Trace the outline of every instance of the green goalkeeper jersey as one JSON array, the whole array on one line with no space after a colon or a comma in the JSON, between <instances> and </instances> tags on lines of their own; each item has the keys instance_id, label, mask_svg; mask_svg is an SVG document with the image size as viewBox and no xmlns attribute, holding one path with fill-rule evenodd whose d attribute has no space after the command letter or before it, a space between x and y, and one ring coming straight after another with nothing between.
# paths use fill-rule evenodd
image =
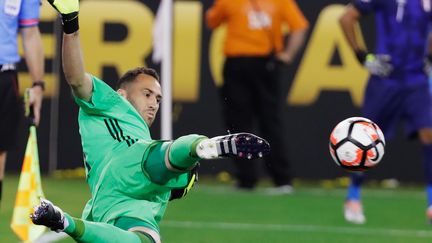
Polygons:
<instances>
[{"instance_id":1,"label":"green goalkeeper jersey","mask_svg":"<svg viewBox=\"0 0 432 243\"><path fill-rule=\"evenodd\" d=\"M159 231L158 224L164 214L170 195L171 189L185 187L188 182L188 173L181 174L162 185L152 182L144 168L149 149L161 142L151 138L148 126L133 106L103 81L93 76L93 92L90 102L74 97L80 108L78 119L88 183L92 196L85 208L82 217L87 220L99 222L113 223L119 217L125 216L142 220L151 225L154 230Z\"/></svg>"}]
</instances>

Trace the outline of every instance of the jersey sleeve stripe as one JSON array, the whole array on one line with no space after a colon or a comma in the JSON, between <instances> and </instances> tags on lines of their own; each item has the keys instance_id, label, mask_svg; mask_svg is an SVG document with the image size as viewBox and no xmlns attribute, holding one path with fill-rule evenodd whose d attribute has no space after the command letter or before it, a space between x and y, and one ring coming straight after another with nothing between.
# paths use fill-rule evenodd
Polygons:
<instances>
[{"instance_id":1,"label":"jersey sleeve stripe","mask_svg":"<svg viewBox=\"0 0 432 243\"><path fill-rule=\"evenodd\" d=\"M123 131L120 126L117 119L104 119L105 126L107 127L109 133L112 137L115 140L119 142L126 141L126 142L129 148L131 146L139 140L131 138L129 135L124 135Z\"/></svg>"},{"instance_id":2,"label":"jersey sleeve stripe","mask_svg":"<svg viewBox=\"0 0 432 243\"><path fill-rule=\"evenodd\" d=\"M116 126L116 127L119 131L120 135L123 141L124 139L125 141L125 137L123 136L123 132L119 125L117 120L115 118L114 122Z\"/></svg>"},{"instance_id":3,"label":"jersey sleeve stripe","mask_svg":"<svg viewBox=\"0 0 432 243\"><path fill-rule=\"evenodd\" d=\"M37 25L39 23L39 19L35 18L36 19L24 19L19 21L19 26L22 27L29 27Z\"/></svg>"},{"instance_id":4,"label":"jersey sleeve stripe","mask_svg":"<svg viewBox=\"0 0 432 243\"><path fill-rule=\"evenodd\" d=\"M105 124L109 132L113 138L114 139L116 140L116 138L109 125L107 119L104 119Z\"/></svg>"},{"instance_id":5,"label":"jersey sleeve stripe","mask_svg":"<svg viewBox=\"0 0 432 243\"><path fill-rule=\"evenodd\" d=\"M119 136L119 134L115 126L113 121L111 120L113 119L109 119L109 124L110 122L111 127L113 130L115 134L116 140L119 140L117 141L121 142L121 140Z\"/></svg>"}]
</instances>

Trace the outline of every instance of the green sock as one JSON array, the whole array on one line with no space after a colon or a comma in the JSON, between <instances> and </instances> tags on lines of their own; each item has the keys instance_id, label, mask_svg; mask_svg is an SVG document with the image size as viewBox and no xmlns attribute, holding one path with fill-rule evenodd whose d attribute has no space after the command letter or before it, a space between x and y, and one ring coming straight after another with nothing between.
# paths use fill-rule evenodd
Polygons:
<instances>
[{"instance_id":1,"label":"green sock","mask_svg":"<svg viewBox=\"0 0 432 243\"><path fill-rule=\"evenodd\" d=\"M66 233L78 242L87 243L121 242L140 243L147 242L154 242L152 238L150 238L145 234L141 234L136 232L132 232L124 230L112 225L104 223L96 222L92 222L74 218L67 214L65 216L69 223L69 226L63 231Z\"/></svg>"},{"instance_id":2,"label":"green sock","mask_svg":"<svg viewBox=\"0 0 432 243\"><path fill-rule=\"evenodd\" d=\"M173 141L170 149L169 158L170 162L173 167L181 170L185 170L193 166L197 163L199 159L196 153L196 148L199 142L208 138L201 135L192 134L192 135L183 136Z\"/></svg>"},{"instance_id":3,"label":"green sock","mask_svg":"<svg viewBox=\"0 0 432 243\"><path fill-rule=\"evenodd\" d=\"M64 212L65 218L69 224L64 230L64 232L68 234L72 237L74 238L76 237L80 237L84 232L84 227L82 221L82 220L71 217L69 214L65 213Z\"/></svg>"},{"instance_id":4,"label":"green sock","mask_svg":"<svg viewBox=\"0 0 432 243\"><path fill-rule=\"evenodd\" d=\"M150 176L153 182L160 184L166 184L170 179L175 178L180 174L192 167L197 163L199 159L196 155L196 147L200 141L207 138L199 135L188 135L179 138L171 142L167 142L159 143L150 150L148 157L144 163L145 170ZM167 168L166 161L166 152L170 147L169 158L171 167L177 169L178 171Z\"/></svg>"}]
</instances>

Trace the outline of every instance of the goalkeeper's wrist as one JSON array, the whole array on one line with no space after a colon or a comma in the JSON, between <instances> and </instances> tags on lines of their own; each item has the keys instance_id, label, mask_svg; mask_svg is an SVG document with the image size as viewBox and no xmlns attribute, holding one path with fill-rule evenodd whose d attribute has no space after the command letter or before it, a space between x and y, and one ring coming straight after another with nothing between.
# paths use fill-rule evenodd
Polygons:
<instances>
[{"instance_id":1,"label":"goalkeeper's wrist","mask_svg":"<svg viewBox=\"0 0 432 243\"><path fill-rule=\"evenodd\" d=\"M79 12L72 12L74 13L66 14L62 14L62 21L63 29L64 33L69 34L76 32L79 28L78 13Z\"/></svg>"},{"instance_id":2,"label":"goalkeeper's wrist","mask_svg":"<svg viewBox=\"0 0 432 243\"><path fill-rule=\"evenodd\" d=\"M355 52L357 60L362 64L364 64L367 58L368 54L365 50L364 50L358 49L360 50L356 50Z\"/></svg>"}]
</instances>

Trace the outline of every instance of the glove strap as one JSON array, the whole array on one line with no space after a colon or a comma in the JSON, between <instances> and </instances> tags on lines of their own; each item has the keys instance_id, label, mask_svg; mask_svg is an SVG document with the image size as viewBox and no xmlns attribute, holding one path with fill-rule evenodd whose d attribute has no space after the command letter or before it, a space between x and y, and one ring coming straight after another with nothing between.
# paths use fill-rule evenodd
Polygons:
<instances>
[{"instance_id":1,"label":"glove strap","mask_svg":"<svg viewBox=\"0 0 432 243\"><path fill-rule=\"evenodd\" d=\"M432 63L432 54L428 54L427 56L427 60L431 63Z\"/></svg>"},{"instance_id":2,"label":"glove strap","mask_svg":"<svg viewBox=\"0 0 432 243\"><path fill-rule=\"evenodd\" d=\"M63 29L64 33L69 34L76 32L79 28L78 13L79 12L72 12L74 13L66 14L62 15L62 21Z\"/></svg>"},{"instance_id":3,"label":"glove strap","mask_svg":"<svg viewBox=\"0 0 432 243\"><path fill-rule=\"evenodd\" d=\"M364 50L356 50L356 52L355 52L357 60L363 65L366 60L366 59L368 55L368 53Z\"/></svg>"}]
</instances>

